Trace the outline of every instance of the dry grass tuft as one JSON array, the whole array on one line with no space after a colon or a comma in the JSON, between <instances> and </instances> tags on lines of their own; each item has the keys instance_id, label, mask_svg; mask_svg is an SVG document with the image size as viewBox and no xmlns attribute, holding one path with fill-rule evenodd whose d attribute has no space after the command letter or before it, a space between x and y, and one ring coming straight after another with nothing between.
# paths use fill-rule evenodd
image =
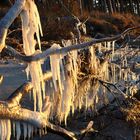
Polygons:
<instances>
[{"instance_id":1,"label":"dry grass tuft","mask_svg":"<svg viewBox=\"0 0 140 140\"><path fill-rule=\"evenodd\" d=\"M137 126L140 126L140 102L139 101L135 103L132 105L132 107L125 109L123 109L123 111L126 115L126 119L127 121L132 123Z\"/></svg>"}]
</instances>

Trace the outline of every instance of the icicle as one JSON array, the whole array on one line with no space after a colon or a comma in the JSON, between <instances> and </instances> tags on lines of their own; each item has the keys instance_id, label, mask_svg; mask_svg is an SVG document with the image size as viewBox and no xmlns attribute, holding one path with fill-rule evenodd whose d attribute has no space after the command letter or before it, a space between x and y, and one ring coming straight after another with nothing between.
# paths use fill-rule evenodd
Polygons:
<instances>
[{"instance_id":1,"label":"icicle","mask_svg":"<svg viewBox=\"0 0 140 140\"><path fill-rule=\"evenodd\" d=\"M115 63L113 66L113 83L115 83L116 79L116 72Z\"/></svg>"},{"instance_id":2,"label":"icicle","mask_svg":"<svg viewBox=\"0 0 140 140\"><path fill-rule=\"evenodd\" d=\"M122 78L122 71L120 66L119 68L119 80L123 79Z\"/></svg>"},{"instance_id":3,"label":"icicle","mask_svg":"<svg viewBox=\"0 0 140 140\"><path fill-rule=\"evenodd\" d=\"M107 50L110 50L111 48L111 42L107 42Z\"/></svg>"},{"instance_id":4,"label":"icicle","mask_svg":"<svg viewBox=\"0 0 140 140\"><path fill-rule=\"evenodd\" d=\"M78 53L77 55L78 52L76 51L72 51L72 55L73 69L73 74L76 87L78 85L77 78L78 69L77 62L77 57Z\"/></svg>"},{"instance_id":5,"label":"icicle","mask_svg":"<svg viewBox=\"0 0 140 140\"><path fill-rule=\"evenodd\" d=\"M11 121L10 120L6 120L6 125L7 131L6 129L7 133L6 136L6 140L10 140L11 136Z\"/></svg>"},{"instance_id":6,"label":"icicle","mask_svg":"<svg viewBox=\"0 0 140 140\"><path fill-rule=\"evenodd\" d=\"M1 140L4 140L4 120L1 120Z\"/></svg>"},{"instance_id":7,"label":"icicle","mask_svg":"<svg viewBox=\"0 0 140 140\"><path fill-rule=\"evenodd\" d=\"M0 140L2 140L2 120L0 120Z\"/></svg>"},{"instance_id":8,"label":"icicle","mask_svg":"<svg viewBox=\"0 0 140 140\"><path fill-rule=\"evenodd\" d=\"M3 140L7 139L6 138L6 120L4 118L3 123Z\"/></svg>"},{"instance_id":9,"label":"icicle","mask_svg":"<svg viewBox=\"0 0 140 140\"><path fill-rule=\"evenodd\" d=\"M28 128L28 139L30 139L32 135L33 129L33 127L32 126L28 124L27 126Z\"/></svg>"},{"instance_id":10,"label":"icicle","mask_svg":"<svg viewBox=\"0 0 140 140\"><path fill-rule=\"evenodd\" d=\"M125 55L124 62L124 66L127 67L127 57Z\"/></svg>"},{"instance_id":11,"label":"icicle","mask_svg":"<svg viewBox=\"0 0 140 140\"><path fill-rule=\"evenodd\" d=\"M67 74L66 78L66 82L65 80L64 87L63 96L62 100L64 100L64 102L62 102L62 107L63 105L62 112L62 116L61 120L63 120L64 118L65 124L66 126L67 124L67 118L69 114L72 104L73 92L74 92L73 89L73 85L71 76L68 76Z\"/></svg>"},{"instance_id":12,"label":"icicle","mask_svg":"<svg viewBox=\"0 0 140 140\"><path fill-rule=\"evenodd\" d=\"M90 56L90 62L89 63L91 64L91 68L95 76L96 74L97 76L98 70L98 64L97 59L95 53L95 49L94 51L93 47L91 47L89 48Z\"/></svg>"},{"instance_id":13,"label":"icicle","mask_svg":"<svg viewBox=\"0 0 140 140\"><path fill-rule=\"evenodd\" d=\"M39 45L39 46L41 50L41 45L40 41L39 32L40 31L42 35L42 31L39 16L37 8L34 2L35 1L27 0L25 5L24 9L21 14L22 23L23 39L23 45L24 51L26 55L31 55L35 53L35 49L36 41L34 38L35 33L37 37L37 41ZM43 75L41 67L41 62L39 61L37 62L32 62L28 64L27 74L28 76L30 72L31 77L31 81L33 84L34 90L33 90L34 106L34 110L38 109L38 111L41 111L42 109L42 101L45 97L45 84L43 80Z\"/></svg>"},{"instance_id":14,"label":"icicle","mask_svg":"<svg viewBox=\"0 0 140 140\"><path fill-rule=\"evenodd\" d=\"M4 119L0 120L0 140L10 140L11 136L11 124L10 120L7 120Z\"/></svg>"},{"instance_id":15,"label":"icicle","mask_svg":"<svg viewBox=\"0 0 140 140\"><path fill-rule=\"evenodd\" d=\"M115 53L115 41L113 41L112 44L112 60L113 60Z\"/></svg>"},{"instance_id":16,"label":"icicle","mask_svg":"<svg viewBox=\"0 0 140 140\"><path fill-rule=\"evenodd\" d=\"M57 82L61 82L60 75L60 62L59 62L61 58L61 55L53 55L51 56L50 57L50 62L52 74L53 76L52 75L53 79L53 82L55 90L56 92L58 90L56 81L58 80L59 81ZM51 48L52 49L58 49L61 47L59 45L55 44L53 44ZM62 88L61 83L59 83L60 92L62 93Z\"/></svg>"},{"instance_id":17,"label":"icicle","mask_svg":"<svg viewBox=\"0 0 140 140\"><path fill-rule=\"evenodd\" d=\"M128 74L127 70L124 70L124 79L123 80L127 81L127 78Z\"/></svg>"},{"instance_id":18,"label":"icicle","mask_svg":"<svg viewBox=\"0 0 140 140\"><path fill-rule=\"evenodd\" d=\"M4 140L4 131L3 128L4 130L3 125L3 120L0 120L0 139L3 140Z\"/></svg>"},{"instance_id":19,"label":"icicle","mask_svg":"<svg viewBox=\"0 0 140 140\"><path fill-rule=\"evenodd\" d=\"M41 138L42 134L42 129L39 129L39 135Z\"/></svg>"},{"instance_id":20,"label":"icicle","mask_svg":"<svg viewBox=\"0 0 140 140\"><path fill-rule=\"evenodd\" d=\"M2 129L1 126L2 128L1 120L0 121L0 139L2 139Z\"/></svg>"},{"instance_id":21,"label":"icicle","mask_svg":"<svg viewBox=\"0 0 140 140\"><path fill-rule=\"evenodd\" d=\"M28 133L27 134L28 130L27 131L28 128L26 123L23 123L23 129L24 133L23 131L24 139L25 140L26 140L27 135Z\"/></svg>"},{"instance_id":22,"label":"icicle","mask_svg":"<svg viewBox=\"0 0 140 140\"><path fill-rule=\"evenodd\" d=\"M27 80L29 80L30 70L29 71L29 66L27 66L27 68L25 70L27 78Z\"/></svg>"},{"instance_id":23,"label":"icicle","mask_svg":"<svg viewBox=\"0 0 140 140\"><path fill-rule=\"evenodd\" d=\"M15 138L16 136L16 125L14 121L12 123L13 137Z\"/></svg>"},{"instance_id":24,"label":"icicle","mask_svg":"<svg viewBox=\"0 0 140 140\"><path fill-rule=\"evenodd\" d=\"M44 130L45 136L47 133L47 127L45 127Z\"/></svg>"},{"instance_id":25,"label":"icicle","mask_svg":"<svg viewBox=\"0 0 140 140\"><path fill-rule=\"evenodd\" d=\"M87 104L88 100L88 96L87 98L88 95L86 95L85 100L85 107L87 111L88 107L88 102Z\"/></svg>"},{"instance_id":26,"label":"icicle","mask_svg":"<svg viewBox=\"0 0 140 140\"><path fill-rule=\"evenodd\" d=\"M101 53L102 45L100 42L98 45L98 49L99 53Z\"/></svg>"},{"instance_id":27,"label":"icicle","mask_svg":"<svg viewBox=\"0 0 140 140\"><path fill-rule=\"evenodd\" d=\"M16 126L15 124L16 128L16 140L20 140L21 133L20 122L16 122Z\"/></svg>"}]
</instances>

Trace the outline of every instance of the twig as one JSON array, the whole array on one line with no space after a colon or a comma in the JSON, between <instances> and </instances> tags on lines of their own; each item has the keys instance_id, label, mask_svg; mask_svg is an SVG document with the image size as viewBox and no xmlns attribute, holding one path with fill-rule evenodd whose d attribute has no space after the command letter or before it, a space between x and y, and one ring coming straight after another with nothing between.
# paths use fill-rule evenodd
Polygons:
<instances>
[{"instance_id":1,"label":"twig","mask_svg":"<svg viewBox=\"0 0 140 140\"><path fill-rule=\"evenodd\" d=\"M120 103L115 94L114 91L111 90L103 81L99 80L100 83L113 95L114 99L115 100L116 100L118 105L120 106Z\"/></svg>"},{"instance_id":2,"label":"twig","mask_svg":"<svg viewBox=\"0 0 140 140\"><path fill-rule=\"evenodd\" d=\"M120 92L123 97L127 98L127 94L126 96L125 93L119 89L116 85L110 82L99 79L98 79L100 82L113 86L114 88Z\"/></svg>"},{"instance_id":3,"label":"twig","mask_svg":"<svg viewBox=\"0 0 140 140\"><path fill-rule=\"evenodd\" d=\"M78 139L81 140L85 137L88 132L92 130L93 125L93 121L90 121L85 129L82 130L80 134L82 136Z\"/></svg>"},{"instance_id":4,"label":"twig","mask_svg":"<svg viewBox=\"0 0 140 140\"><path fill-rule=\"evenodd\" d=\"M68 13L73 17L77 19L79 17L77 17L72 13L70 11L63 2L62 0L58 0L59 2Z\"/></svg>"},{"instance_id":5,"label":"twig","mask_svg":"<svg viewBox=\"0 0 140 140\"><path fill-rule=\"evenodd\" d=\"M1 84L3 80L3 76L1 74L0 76L0 84Z\"/></svg>"},{"instance_id":6,"label":"twig","mask_svg":"<svg viewBox=\"0 0 140 140\"><path fill-rule=\"evenodd\" d=\"M7 35L8 36L15 32L21 31L23 29L19 28L16 28L18 29L15 29L9 32Z\"/></svg>"}]
</instances>

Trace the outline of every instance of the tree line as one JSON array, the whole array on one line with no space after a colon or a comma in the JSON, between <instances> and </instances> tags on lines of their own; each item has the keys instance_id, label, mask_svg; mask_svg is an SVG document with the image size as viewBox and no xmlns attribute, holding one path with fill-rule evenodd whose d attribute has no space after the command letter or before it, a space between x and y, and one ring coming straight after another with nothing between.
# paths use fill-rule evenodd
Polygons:
<instances>
[{"instance_id":1,"label":"tree line","mask_svg":"<svg viewBox=\"0 0 140 140\"><path fill-rule=\"evenodd\" d=\"M85 9L89 11L91 11L95 9L100 10L104 12L115 13L113 12L118 12L123 13L128 12L136 14L140 14L140 1L138 0L81 0L82 2L82 4L84 8Z\"/></svg>"},{"instance_id":2,"label":"tree line","mask_svg":"<svg viewBox=\"0 0 140 140\"><path fill-rule=\"evenodd\" d=\"M78 11L82 13L83 10L85 10L89 12L96 10L97 10L108 13L113 13L117 12L122 13L129 13L136 14L140 15L140 0L42 0L42 2L46 4L48 8L53 5L56 4L64 3L69 9L73 9L74 6L76 8L80 10ZM39 0L35 0L37 1Z\"/></svg>"}]
</instances>

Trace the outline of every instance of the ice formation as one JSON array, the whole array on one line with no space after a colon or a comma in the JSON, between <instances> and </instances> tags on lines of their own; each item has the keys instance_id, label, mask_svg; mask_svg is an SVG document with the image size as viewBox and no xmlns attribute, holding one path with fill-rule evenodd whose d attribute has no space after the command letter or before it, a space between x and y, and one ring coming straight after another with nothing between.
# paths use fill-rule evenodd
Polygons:
<instances>
[{"instance_id":1,"label":"ice formation","mask_svg":"<svg viewBox=\"0 0 140 140\"><path fill-rule=\"evenodd\" d=\"M33 0L26 0L26 3L21 13L22 27L23 43L24 53L28 56L36 53L35 47L36 45L36 41L39 45L40 50L41 48L40 37L40 33L42 34L41 26L38 12L37 8ZM45 97L45 84L43 79L43 75L41 67L41 62L39 61L35 62L32 62L28 64L27 73L28 78L30 74L32 85L33 83L33 88L34 106L34 110L42 111L42 101ZM13 130L13 136L17 139L15 140L19 140L21 136L21 123L19 122L14 122L13 120L12 125L10 120L6 120L2 119L0 121L0 140L10 140L11 134L11 130ZM32 126L25 124L23 124L23 128L24 134L23 132L24 138L25 140L27 136L29 138L32 136L33 128ZM37 42L34 37L36 34Z\"/></svg>"},{"instance_id":2,"label":"ice formation","mask_svg":"<svg viewBox=\"0 0 140 140\"><path fill-rule=\"evenodd\" d=\"M24 140L26 140L28 130L27 129L27 124L25 123L23 123L23 129L24 133L23 131Z\"/></svg>"},{"instance_id":3,"label":"ice formation","mask_svg":"<svg viewBox=\"0 0 140 140\"><path fill-rule=\"evenodd\" d=\"M0 122L0 140L10 140L11 136L11 121L7 119L8 120L4 119L1 119Z\"/></svg>"},{"instance_id":4,"label":"ice formation","mask_svg":"<svg viewBox=\"0 0 140 140\"><path fill-rule=\"evenodd\" d=\"M78 88L77 74L78 74L77 58L77 51L72 51L72 52L68 54L66 60L67 58L66 62L67 60L67 65L65 67L65 76L64 91L62 96L63 98L61 99L65 101L64 102L62 107L62 116L65 122L66 125L67 118L72 107L72 112L74 112L74 108L75 109L73 104L74 100L75 92L77 92Z\"/></svg>"},{"instance_id":5,"label":"ice formation","mask_svg":"<svg viewBox=\"0 0 140 140\"><path fill-rule=\"evenodd\" d=\"M52 74L52 81L49 82L49 87L52 92L49 96L52 104L49 118L54 118L52 117L57 116L60 122L64 121L67 125L67 118L71 110L73 113L75 109L81 109L84 105L86 109L91 107L95 109L96 104L98 104L100 100L105 100L102 95L106 92L104 87L100 85L97 79L106 80L112 80L111 82L115 83L117 81L116 74L117 69L115 63L110 66L111 71L110 72L112 76L109 78L109 64L107 60L102 61L98 59L95 53L95 50L92 45L89 49L90 57L90 66L91 72L95 79L91 81L92 78L88 77L85 81L82 81L83 86L78 83L78 67L77 63L78 55L78 51L72 51L65 55L60 54L50 56L50 63ZM23 44L24 52L27 56L32 55L36 53L35 47L37 42L41 51L40 34L42 34L41 26L38 11L34 1L30 0L27 0L24 8L21 14L22 23L23 39ZM34 109L36 111L42 111L42 103L45 98L45 83L43 79L43 74L41 66L41 61L36 61L28 64L28 66L26 70L28 79L30 78L33 85L33 89ZM10 120L0 120L0 140L10 140L11 134L11 127L13 130L13 136L18 140L20 139L21 135L21 127L22 125L24 139L28 138L29 139L32 137L34 129L31 125L24 123L16 122L12 122L12 124ZM133 75L129 77L129 71L120 69L119 74L120 79L127 81L130 77L130 80L136 80L137 78ZM115 56L115 42L107 42L105 46L105 50L112 50L112 55L111 59L113 60ZM129 91L131 95L135 94L137 88L135 85L130 87ZM51 45L51 49L61 49L60 45L56 44ZM123 67L127 66L127 57L125 56L123 63ZM101 53L102 44L100 43L98 46L99 53ZM44 130L39 130L40 134L45 134ZM52 91L51 88L55 88ZM36 40L34 36L36 36ZM125 51L127 51L127 47Z\"/></svg>"},{"instance_id":6,"label":"ice formation","mask_svg":"<svg viewBox=\"0 0 140 140\"><path fill-rule=\"evenodd\" d=\"M62 82L63 78L62 80L60 72L60 66L63 72L64 70L62 63L62 56L60 55L51 55L50 57L50 61L51 69L53 77L53 82L55 90L56 91L60 90L61 95L62 94L63 88L63 83L62 85L63 80ZM60 49L60 46L57 44L53 44L51 47L51 49ZM58 88L57 86L58 83Z\"/></svg>"},{"instance_id":7,"label":"ice formation","mask_svg":"<svg viewBox=\"0 0 140 140\"><path fill-rule=\"evenodd\" d=\"M41 26L38 12L37 8L34 2L35 1L27 0L27 1L23 10L21 14L22 23L23 41L23 45L24 51L26 55L31 55L36 53L35 47L36 45L36 41L34 37L36 34L38 45L39 43L39 47L41 47L39 32L40 33L42 34ZM45 84L43 80L43 75L41 67L41 62L39 61L35 61L37 62L32 62L28 64L27 73L28 76L30 74L32 85L33 83L33 90L34 106L34 110L42 111L42 101L45 97Z\"/></svg>"},{"instance_id":8,"label":"ice formation","mask_svg":"<svg viewBox=\"0 0 140 140\"><path fill-rule=\"evenodd\" d=\"M72 102L74 99L74 93L78 85L77 78L77 70L78 72L77 65L77 51L72 51L66 56L64 55L55 55L50 56L50 61L51 69L53 76L52 78L54 87L54 95L52 98L53 110L52 114L54 114L54 116L58 116L59 121L61 122L64 120L66 125L66 123L67 117L69 113L71 108L74 110L74 106L73 106ZM57 44L53 44L51 48L52 49L58 49L61 47ZM67 63L67 64L64 69L64 67L63 62ZM64 56L66 57L66 59L65 61Z\"/></svg>"}]
</instances>

